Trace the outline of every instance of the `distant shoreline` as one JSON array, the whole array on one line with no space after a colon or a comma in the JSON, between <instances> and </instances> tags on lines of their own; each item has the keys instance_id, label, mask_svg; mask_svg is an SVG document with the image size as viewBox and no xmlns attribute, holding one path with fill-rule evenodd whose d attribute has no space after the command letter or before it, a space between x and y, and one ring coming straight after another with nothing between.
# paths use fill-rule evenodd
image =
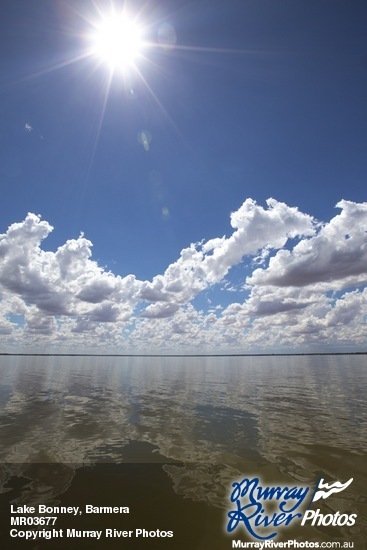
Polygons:
<instances>
[{"instance_id":1,"label":"distant shoreline","mask_svg":"<svg viewBox=\"0 0 367 550\"><path fill-rule=\"evenodd\" d=\"M249 353L215 354L104 354L82 353L8 353L0 352L0 356L23 356L46 357L146 357L180 357L184 358L189 357L260 357L305 356L334 356L341 355L339 356L354 355L367 355L367 351L360 352L320 352L298 353Z\"/></svg>"}]
</instances>

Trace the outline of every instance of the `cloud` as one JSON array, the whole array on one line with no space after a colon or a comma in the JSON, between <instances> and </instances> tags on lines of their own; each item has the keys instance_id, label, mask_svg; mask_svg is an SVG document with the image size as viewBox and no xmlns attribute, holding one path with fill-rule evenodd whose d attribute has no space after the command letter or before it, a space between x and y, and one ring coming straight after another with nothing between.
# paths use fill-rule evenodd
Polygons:
<instances>
[{"instance_id":1,"label":"cloud","mask_svg":"<svg viewBox=\"0 0 367 550\"><path fill-rule=\"evenodd\" d=\"M268 208L264 209L251 199L247 199L238 211L231 214L231 225L234 231L230 237L215 238L204 243L191 244L188 248L183 249L179 259L168 267L164 274L154 277L153 282L144 282L140 294L141 299L153 302L172 302L178 304L185 304L206 288L223 280L231 268L239 263L245 256L254 255L265 247L267 251L283 247L290 238L313 235L316 229L316 222L311 216L301 213L298 209L272 199L268 199L267 204Z\"/></svg>"},{"instance_id":2,"label":"cloud","mask_svg":"<svg viewBox=\"0 0 367 550\"><path fill-rule=\"evenodd\" d=\"M140 281L132 274L122 277L102 268L92 258L92 243L81 234L78 238L68 240L54 252L42 250L42 243L54 228L32 212L22 222L12 224L0 238L0 340L3 346L39 348L41 342L56 349L126 351L160 351L241 352L246 351L313 350L328 347L364 347L367 335L367 291L364 287L367 281L367 203L355 203L343 200L336 205L341 211L328 222L320 223L311 216L270 198L265 208L248 198L239 209L231 214L232 234L189 245L182 250L177 260L150 281ZM205 289L207 311L196 309L193 300ZM230 280L233 266L239 266L236 271L237 281ZM242 286L247 292L235 291ZM226 303L218 303L225 295Z\"/></svg>"},{"instance_id":3,"label":"cloud","mask_svg":"<svg viewBox=\"0 0 367 550\"><path fill-rule=\"evenodd\" d=\"M0 235L0 284L3 291L22 300L26 309L26 330L43 334L50 334L57 329L55 322L51 322L51 318L67 316L82 320L87 324L111 322L126 320L127 313L131 312L136 302L135 296L140 286L133 275L123 278L106 272L91 259L92 243L82 235L77 239L69 240L54 252L46 252L41 249L41 243L54 228L45 221L41 221L40 216L30 213L23 222L12 224L6 234Z\"/></svg>"},{"instance_id":4,"label":"cloud","mask_svg":"<svg viewBox=\"0 0 367 550\"><path fill-rule=\"evenodd\" d=\"M52 335L56 328L56 321L54 317L46 314L34 307L30 307L26 315L26 331L33 334L46 335Z\"/></svg>"},{"instance_id":5,"label":"cloud","mask_svg":"<svg viewBox=\"0 0 367 550\"><path fill-rule=\"evenodd\" d=\"M358 204L348 201L342 200L336 206L342 210L340 214L336 216L328 223L323 226L317 234L308 239L304 239L291 250L280 250L270 261L267 269L259 268L246 280L249 285L270 285L280 287L304 287L320 283L323 289L339 289L354 285L366 284L367 280L367 239L367 203Z\"/></svg>"},{"instance_id":6,"label":"cloud","mask_svg":"<svg viewBox=\"0 0 367 550\"><path fill-rule=\"evenodd\" d=\"M171 317L178 311L180 306L174 303L166 303L162 303L152 304L148 306L145 310L140 316L147 318L164 318Z\"/></svg>"}]
</instances>

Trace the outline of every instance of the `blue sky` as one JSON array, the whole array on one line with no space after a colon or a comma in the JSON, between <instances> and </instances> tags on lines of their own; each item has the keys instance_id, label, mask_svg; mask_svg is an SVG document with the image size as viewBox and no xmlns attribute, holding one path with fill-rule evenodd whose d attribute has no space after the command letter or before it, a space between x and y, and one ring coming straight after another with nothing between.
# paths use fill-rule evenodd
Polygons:
<instances>
[{"instance_id":1,"label":"blue sky","mask_svg":"<svg viewBox=\"0 0 367 550\"><path fill-rule=\"evenodd\" d=\"M0 226L0 343L3 351L196 352L356 351L364 349L366 334L366 266L367 72L366 3L361 1L233 0L108 2L25 0L3 0L0 9L1 70ZM141 29L143 46L128 69L112 66L90 47L97 27L110 12L128 14Z\"/></svg>"}]
</instances>

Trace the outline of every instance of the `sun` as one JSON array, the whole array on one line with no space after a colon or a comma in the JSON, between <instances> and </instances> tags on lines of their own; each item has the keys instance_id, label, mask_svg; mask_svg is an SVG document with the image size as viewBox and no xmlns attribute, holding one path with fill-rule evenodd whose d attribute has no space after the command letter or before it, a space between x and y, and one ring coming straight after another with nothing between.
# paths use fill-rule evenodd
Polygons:
<instances>
[{"instance_id":1,"label":"sun","mask_svg":"<svg viewBox=\"0 0 367 550\"><path fill-rule=\"evenodd\" d=\"M114 72L117 69L124 71L135 65L141 53L144 46L142 35L142 29L134 19L124 12L120 13L112 12L110 14L103 16L99 22L95 25L95 29L92 37L92 53L98 57L103 62L107 63Z\"/></svg>"}]
</instances>

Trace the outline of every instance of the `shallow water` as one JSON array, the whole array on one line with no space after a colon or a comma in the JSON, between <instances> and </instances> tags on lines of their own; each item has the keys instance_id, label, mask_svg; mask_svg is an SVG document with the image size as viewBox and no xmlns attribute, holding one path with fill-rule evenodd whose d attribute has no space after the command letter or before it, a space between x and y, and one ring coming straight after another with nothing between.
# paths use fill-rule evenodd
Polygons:
<instances>
[{"instance_id":1,"label":"shallow water","mask_svg":"<svg viewBox=\"0 0 367 550\"><path fill-rule=\"evenodd\" d=\"M13 490L10 496L15 502L59 500L79 482L82 470L92 472L96 479L110 468L148 467L168 481L175 498L209 507L213 516L228 509L228 492L232 481L253 474L270 483L315 484L319 478L346 482L351 476L355 479L348 489L322 504L328 509L349 509L359 514L358 527L304 530L301 535L322 540L335 536L358 542L360 549L366 536L365 518L367 487L366 465L367 388L366 355L343 356L189 357L59 357L4 356L0 358L0 429L3 488ZM219 542L217 548L230 548L229 542ZM25 481L16 488L16 479ZM44 477L39 474L42 464Z\"/></svg>"}]
</instances>

